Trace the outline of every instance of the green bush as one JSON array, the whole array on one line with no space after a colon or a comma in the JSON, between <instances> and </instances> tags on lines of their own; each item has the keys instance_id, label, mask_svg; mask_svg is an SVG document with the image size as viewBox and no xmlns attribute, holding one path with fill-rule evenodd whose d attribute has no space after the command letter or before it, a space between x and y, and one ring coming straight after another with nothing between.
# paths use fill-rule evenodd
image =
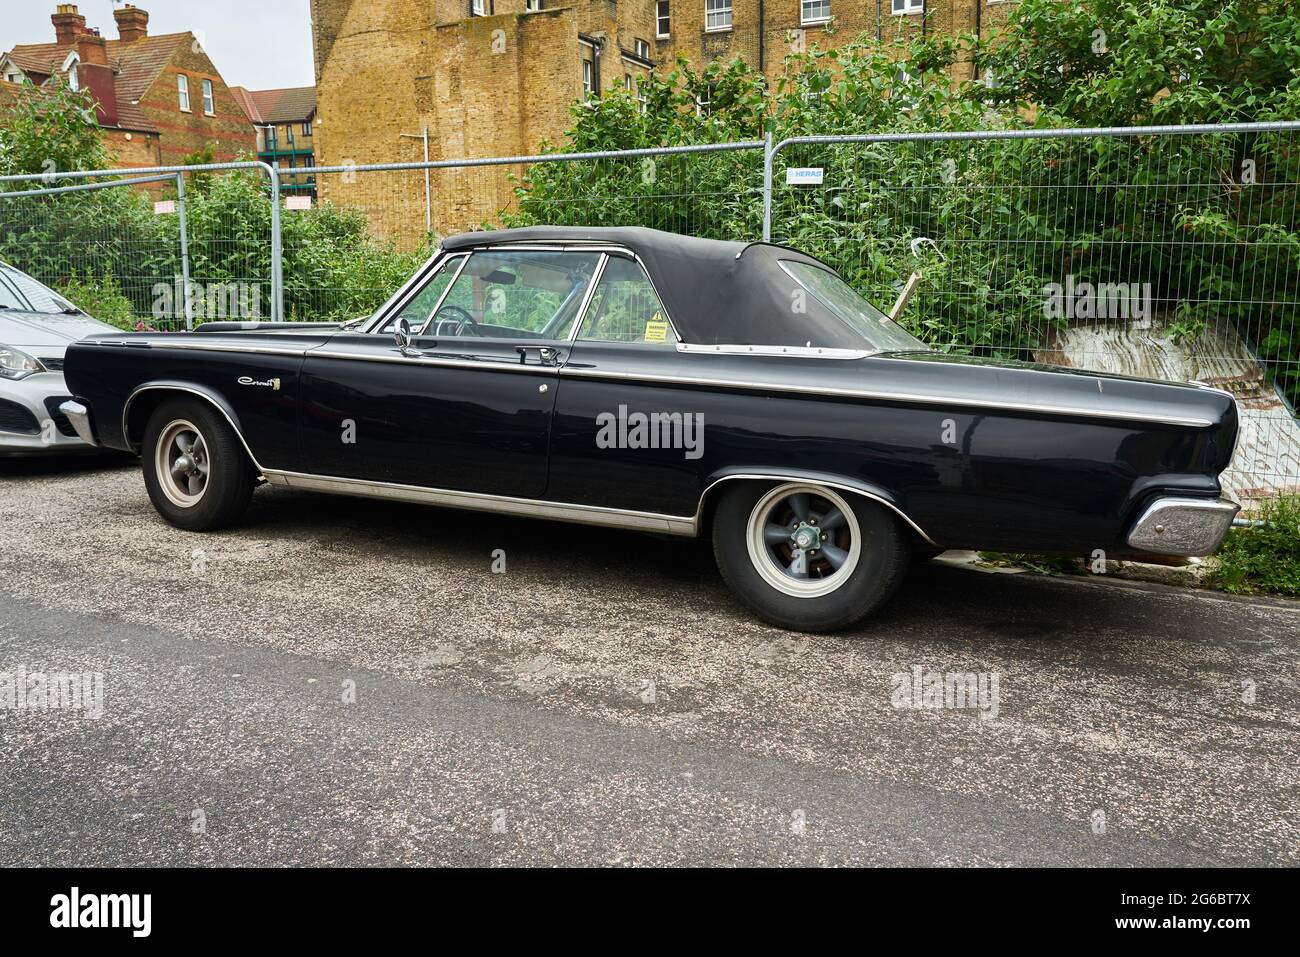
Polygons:
<instances>
[{"instance_id":1,"label":"green bush","mask_svg":"<svg viewBox=\"0 0 1300 957\"><path fill-rule=\"evenodd\" d=\"M110 276L82 279L74 275L58 286L58 291L74 304L93 317L127 331L136 331L137 321L131 300L123 294L116 280Z\"/></svg>"},{"instance_id":2,"label":"green bush","mask_svg":"<svg viewBox=\"0 0 1300 957\"><path fill-rule=\"evenodd\" d=\"M1239 594L1266 593L1300 598L1300 496L1288 496L1269 501L1262 506L1258 518L1264 524L1232 529L1217 555L1208 582L1228 592Z\"/></svg>"}]
</instances>

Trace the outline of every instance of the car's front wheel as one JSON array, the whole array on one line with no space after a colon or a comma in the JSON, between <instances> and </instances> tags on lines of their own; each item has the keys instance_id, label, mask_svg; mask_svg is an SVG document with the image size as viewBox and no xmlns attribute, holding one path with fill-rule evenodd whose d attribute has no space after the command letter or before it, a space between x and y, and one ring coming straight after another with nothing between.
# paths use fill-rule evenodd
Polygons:
<instances>
[{"instance_id":1,"label":"car's front wheel","mask_svg":"<svg viewBox=\"0 0 1300 957\"><path fill-rule=\"evenodd\" d=\"M789 482L773 486L756 483L739 484L725 493L714 514L713 543L718 566L729 587L763 619L780 627L807 632L831 631L852 625L885 604L900 584L909 564L909 543L891 512L873 501L815 483Z\"/></svg>"},{"instance_id":2,"label":"car's front wheel","mask_svg":"<svg viewBox=\"0 0 1300 957\"><path fill-rule=\"evenodd\" d=\"M194 399L178 398L165 401L152 414L146 427L142 452L144 477L149 496L159 514L172 525L189 530L206 531L225 527L238 520L248 505L256 480L253 468L231 425L207 403Z\"/></svg>"}]
</instances>

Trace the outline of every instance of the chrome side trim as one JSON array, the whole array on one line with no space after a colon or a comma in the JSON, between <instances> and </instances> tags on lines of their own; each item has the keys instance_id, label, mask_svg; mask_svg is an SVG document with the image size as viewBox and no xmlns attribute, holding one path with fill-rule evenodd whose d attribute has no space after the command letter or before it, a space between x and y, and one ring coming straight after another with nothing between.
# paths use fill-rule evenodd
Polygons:
<instances>
[{"instance_id":1,"label":"chrome side trim","mask_svg":"<svg viewBox=\"0 0 1300 957\"><path fill-rule=\"evenodd\" d=\"M1205 428L1216 424L1210 419L1156 416L1137 412L1110 411L1058 405L1017 403L961 397L927 395L815 386L797 386L741 380L656 375L645 373L626 373L580 368L569 365L560 369L560 375L577 378L611 379L625 381L661 382L676 385L688 385L810 395L868 399L951 407L987 408L1043 414L1054 414Z\"/></svg>"},{"instance_id":2,"label":"chrome side trim","mask_svg":"<svg viewBox=\"0 0 1300 957\"><path fill-rule=\"evenodd\" d=\"M234 419L214 394L195 386L180 383L158 382L145 384L136 388L131 394L124 405L122 416L122 429L123 441L129 446L133 446L129 433L128 425L131 406L137 396L146 391L169 391L184 392L200 397L215 407L229 423L258 472L265 476L267 472L258 462Z\"/></svg>"},{"instance_id":3,"label":"chrome side trim","mask_svg":"<svg viewBox=\"0 0 1300 957\"><path fill-rule=\"evenodd\" d=\"M388 499L477 511L483 511L578 523L664 533L689 537L696 535L696 518L575 504L548 502L531 499L328 476L279 470L263 470L267 483L311 491Z\"/></svg>"},{"instance_id":4,"label":"chrome side trim","mask_svg":"<svg viewBox=\"0 0 1300 957\"><path fill-rule=\"evenodd\" d=\"M684 353L704 353L730 355L751 355L778 356L786 355L795 357L837 359L863 359L875 354L868 350L861 350L825 347L769 346L735 344L703 345L678 342L677 351Z\"/></svg>"},{"instance_id":5,"label":"chrome side trim","mask_svg":"<svg viewBox=\"0 0 1300 957\"><path fill-rule=\"evenodd\" d=\"M59 405L59 411L66 416L81 440L92 447L100 445L94 434L90 421L90 411L85 405L75 400L69 400Z\"/></svg>"},{"instance_id":6,"label":"chrome side trim","mask_svg":"<svg viewBox=\"0 0 1300 957\"><path fill-rule=\"evenodd\" d=\"M939 396L819 386L803 386L742 380L630 373L590 369L566 365L558 370L558 375L577 378L651 382L719 388L890 401L935 406L985 408L1041 414L1052 414L1133 422L1141 422L1197 428L1208 428L1216 424L1213 420L1199 417L1176 417L1058 405L1017 403L968 397ZM302 356L310 355L339 359L412 363L523 373L557 373L555 368L485 360L418 358L320 349L295 350L256 346L161 342L156 344L158 348Z\"/></svg>"},{"instance_id":7,"label":"chrome side trim","mask_svg":"<svg viewBox=\"0 0 1300 957\"><path fill-rule=\"evenodd\" d=\"M143 343L151 348L222 352L285 355L301 357L307 353L307 349L284 348L280 347L217 342L179 342L164 340L149 340Z\"/></svg>"},{"instance_id":8,"label":"chrome side trim","mask_svg":"<svg viewBox=\"0 0 1300 957\"><path fill-rule=\"evenodd\" d=\"M1142 513L1127 536L1127 544L1142 553L1163 554L1189 557L1210 555L1219 547L1241 506L1231 501L1173 497L1164 497L1156 500Z\"/></svg>"},{"instance_id":9,"label":"chrome side trim","mask_svg":"<svg viewBox=\"0 0 1300 957\"><path fill-rule=\"evenodd\" d=\"M708 495L716 487L724 482L733 480L796 481L819 484L866 497L888 508L904 521L929 544L939 548L937 544L922 528L897 506L879 494L863 486L832 479L826 479L811 473L793 472L764 472L739 473L722 476L707 486L701 496L693 522L694 526L698 529Z\"/></svg>"},{"instance_id":10,"label":"chrome side trim","mask_svg":"<svg viewBox=\"0 0 1300 957\"><path fill-rule=\"evenodd\" d=\"M506 373L540 374L555 375L557 371L555 366L528 365L517 361L499 360L481 360L438 358L428 355L410 355L375 353L356 353L333 350L315 350L310 353L311 358L326 358L343 360L380 362L474 369L480 371L494 371ZM540 340L547 343L553 340Z\"/></svg>"}]
</instances>

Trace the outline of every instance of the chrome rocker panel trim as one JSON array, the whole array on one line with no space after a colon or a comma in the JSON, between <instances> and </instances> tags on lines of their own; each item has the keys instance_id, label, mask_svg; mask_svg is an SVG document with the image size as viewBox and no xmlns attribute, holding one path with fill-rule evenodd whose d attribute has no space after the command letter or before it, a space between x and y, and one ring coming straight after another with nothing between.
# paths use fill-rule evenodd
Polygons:
<instances>
[{"instance_id":1,"label":"chrome rocker panel trim","mask_svg":"<svg viewBox=\"0 0 1300 957\"><path fill-rule=\"evenodd\" d=\"M325 476L283 470L261 469L268 484L317 492L404 501L421 504L643 531L695 538L700 532L705 504L711 491L724 482L734 480L780 481L797 480L820 484L869 498L887 507L901 518L929 544L935 544L928 534L892 503L879 495L854 485L804 474L740 473L720 477L703 490L694 516L680 516L603 507L399 484L360 479Z\"/></svg>"},{"instance_id":2,"label":"chrome rocker panel trim","mask_svg":"<svg viewBox=\"0 0 1300 957\"><path fill-rule=\"evenodd\" d=\"M351 478L325 476L278 470L262 470L268 484L319 492L395 500L461 509L527 516L537 518L655 532L691 537L697 533L696 518L622 510L604 507L552 502L463 491L439 489Z\"/></svg>"},{"instance_id":3,"label":"chrome rocker panel trim","mask_svg":"<svg viewBox=\"0 0 1300 957\"><path fill-rule=\"evenodd\" d=\"M1127 536L1127 544L1142 553L1159 554L1192 557L1207 556L1215 552L1226 535L1240 506L1232 501L1171 497L1164 497L1156 500L1143 512Z\"/></svg>"},{"instance_id":4,"label":"chrome rocker panel trim","mask_svg":"<svg viewBox=\"0 0 1300 957\"><path fill-rule=\"evenodd\" d=\"M88 445L96 447L100 445L94 434L90 419L90 410L83 404L75 400L69 400L62 403L59 407L59 411L65 415L81 440Z\"/></svg>"}]
</instances>

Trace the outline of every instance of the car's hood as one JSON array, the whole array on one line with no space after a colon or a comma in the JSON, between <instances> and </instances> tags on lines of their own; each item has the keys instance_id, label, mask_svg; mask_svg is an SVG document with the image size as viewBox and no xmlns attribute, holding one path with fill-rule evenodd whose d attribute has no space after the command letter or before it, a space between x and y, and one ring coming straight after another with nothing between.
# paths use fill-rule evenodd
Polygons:
<instances>
[{"instance_id":1,"label":"car's hood","mask_svg":"<svg viewBox=\"0 0 1300 957\"><path fill-rule=\"evenodd\" d=\"M40 349L44 356L53 351L61 354L67 345L89 335L118 331L113 327L94 319L84 316L5 310L0 312L0 344L26 349L30 347Z\"/></svg>"}]
</instances>

